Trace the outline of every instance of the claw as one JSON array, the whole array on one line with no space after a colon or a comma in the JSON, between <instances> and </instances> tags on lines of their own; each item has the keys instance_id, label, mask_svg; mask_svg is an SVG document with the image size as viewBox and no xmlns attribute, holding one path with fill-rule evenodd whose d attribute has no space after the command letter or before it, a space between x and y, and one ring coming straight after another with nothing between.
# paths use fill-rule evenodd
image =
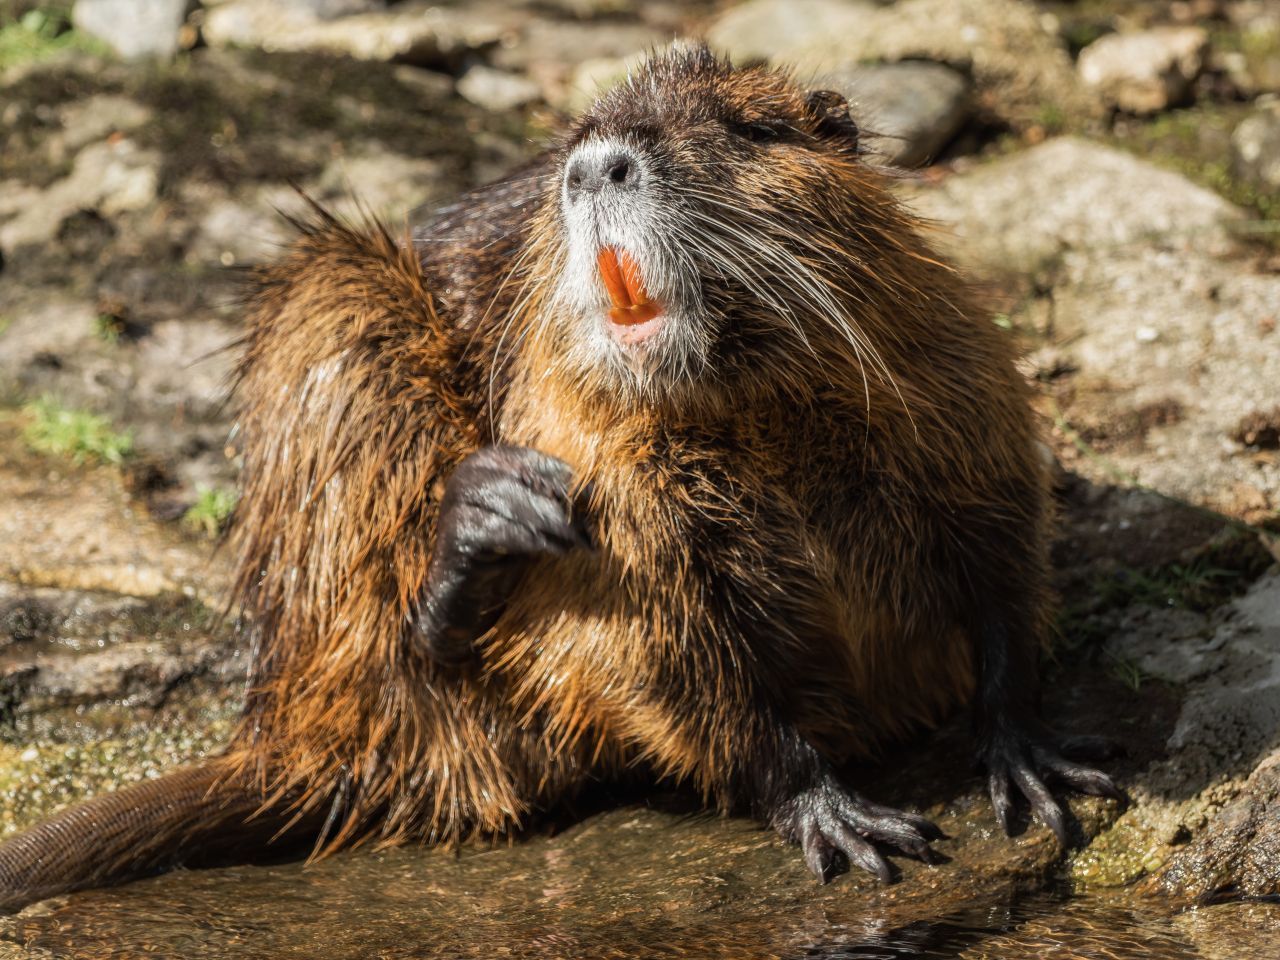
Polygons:
<instances>
[{"instance_id":1,"label":"claw","mask_svg":"<svg viewBox=\"0 0 1280 960\"><path fill-rule=\"evenodd\" d=\"M1124 803L1128 801L1127 795L1104 773L1067 760L1041 748L1034 748L1033 756L1039 766L1059 780L1077 791L1091 795L1105 797Z\"/></svg>"},{"instance_id":2,"label":"claw","mask_svg":"<svg viewBox=\"0 0 1280 960\"><path fill-rule=\"evenodd\" d=\"M1006 836L1011 835L1011 819L1013 811L1013 806L1010 794L1007 773L1003 771L991 772L988 781L988 787L997 821Z\"/></svg>"},{"instance_id":3,"label":"claw","mask_svg":"<svg viewBox=\"0 0 1280 960\"><path fill-rule=\"evenodd\" d=\"M822 884L828 883L830 870L833 865L832 860L833 849L822 835L814 821L807 819L802 827L801 845L805 862L808 868Z\"/></svg>"},{"instance_id":4,"label":"claw","mask_svg":"<svg viewBox=\"0 0 1280 960\"><path fill-rule=\"evenodd\" d=\"M875 845L884 844L931 865L946 860L929 847L929 840L943 837L942 832L925 818L869 803L843 790L831 776L817 786L805 791L783 804L773 818L774 825L783 836L801 845L805 862L811 872L824 884L837 871L841 853L848 862L873 874L883 883L892 883L893 869Z\"/></svg>"},{"instance_id":5,"label":"claw","mask_svg":"<svg viewBox=\"0 0 1280 960\"><path fill-rule=\"evenodd\" d=\"M1034 816L1049 827L1065 848L1069 843L1069 832L1063 810L1045 784L1044 779L1056 780L1079 792L1126 801L1125 795L1104 773L1066 759L1044 740L1005 730L986 744L983 751L983 760L988 772L988 786L996 818L1005 833L1010 834L1014 804L1012 794L1014 786L1028 802ZM1096 745L1096 738L1087 738L1085 746Z\"/></svg>"},{"instance_id":6,"label":"claw","mask_svg":"<svg viewBox=\"0 0 1280 960\"><path fill-rule=\"evenodd\" d=\"M1012 772L1015 783L1029 802L1033 813L1047 826L1052 830L1062 846L1067 847L1069 840L1062 810L1029 764L1022 763L1015 766Z\"/></svg>"}]
</instances>

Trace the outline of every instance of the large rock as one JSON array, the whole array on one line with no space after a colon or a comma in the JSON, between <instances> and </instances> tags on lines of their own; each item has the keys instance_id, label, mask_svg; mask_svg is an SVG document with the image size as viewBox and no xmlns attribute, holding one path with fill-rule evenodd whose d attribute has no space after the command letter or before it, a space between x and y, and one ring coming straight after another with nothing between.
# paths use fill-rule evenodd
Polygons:
<instances>
[{"instance_id":1,"label":"large rock","mask_svg":"<svg viewBox=\"0 0 1280 960\"><path fill-rule=\"evenodd\" d=\"M408 156L392 151L369 148L354 154L334 159L307 189L310 194L339 216L359 217L363 211L371 212L399 229L412 210L444 198L448 182L443 164L436 160ZM283 196L275 205L289 209L298 207L296 196L286 203Z\"/></svg>"},{"instance_id":2,"label":"large rock","mask_svg":"<svg viewBox=\"0 0 1280 960\"><path fill-rule=\"evenodd\" d=\"M128 59L147 57L169 58L179 49L179 32L186 16L187 0L76 0L72 13L72 20L77 29L104 41L119 55Z\"/></svg>"},{"instance_id":3,"label":"large rock","mask_svg":"<svg viewBox=\"0 0 1280 960\"><path fill-rule=\"evenodd\" d=\"M525 105L540 98L541 90L538 84L521 74L499 70L479 64L469 69L458 81L457 90L460 95L474 104L496 112L508 111Z\"/></svg>"},{"instance_id":4,"label":"large rock","mask_svg":"<svg viewBox=\"0 0 1280 960\"><path fill-rule=\"evenodd\" d=\"M1280 100L1259 107L1236 127L1231 139L1233 165L1236 176L1267 191L1280 191Z\"/></svg>"},{"instance_id":5,"label":"large rock","mask_svg":"<svg viewBox=\"0 0 1280 960\"><path fill-rule=\"evenodd\" d=\"M1136 778L1131 789L1135 803L1074 865L1075 878L1092 883L1123 884L1152 871L1160 871L1160 884L1167 893L1201 896L1238 883L1242 892L1273 895L1280 892L1280 819L1274 815L1280 798L1279 757L1268 757L1280 740L1280 576L1274 573L1256 582L1245 596L1209 617L1178 610L1136 610L1123 630L1107 644L1112 657L1135 665L1143 675L1184 689L1181 711L1166 744L1167 754ZM1189 849L1180 849L1190 837L1203 835Z\"/></svg>"},{"instance_id":6,"label":"large rock","mask_svg":"<svg viewBox=\"0 0 1280 960\"><path fill-rule=\"evenodd\" d=\"M553 104L571 113L576 114L586 109L604 92L622 80L644 60L644 54L634 54L629 57L603 57L587 60L577 65L564 83L557 86L553 85L549 91Z\"/></svg>"},{"instance_id":7,"label":"large rock","mask_svg":"<svg viewBox=\"0 0 1280 960\"><path fill-rule=\"evenodd\" d=\"M708 42L740 62L760 60L786 60L813 44L833 36L846 37L864 30L875 18L875 4L861 0L750 0L730 8L714 21L707 31Z\"/></svg>"},{"instance_id":8,"label":"large rock","mask_svg":"<svg viewBox=\"0 0 1280 960\"><path fill-rule=\"evenodd\" d=\"M395 61L436 67L457 66L467 55L496 44L505 32L502 24L491 17L457 7L409 3L398 5L394 11L376 11L329 18L319 15L312 4L269 0L234 0L209 11L204 30L205 39L212 45L254 46L270 51L317 51L349 56L362 60Z\"/></svg>"},{"instance_id":9,"label":"large rock","mask_svg":"<svg viewBox=\"0 0 1280 960\"><path fill-rule=\"evenodd\" d=\"M934 158L963 125L970 114L969 82L962 74L944 65L918 61L851 67L817 80L818 84L837 90L849 99L852 111L863 132L863 143L872 155L881 157L893 164L908 167L919 166Z\"/></svg>"},{"instance_id":10,"label":"large rock","mask_svg":"<svg viewBox=\"0 0 1280 960\"><path fill-rule=\"evenodd\" d=\"M642 24L623 22L580 22L534 19L523 25L517 42L503 46L493 52L493 65L506 70L528 71L537 77L569 72L576 65L592 59L624 57L662 48L672 40L671 34Z\"/></svg>"},{"instance_id":11,"label":"large rock","mask_svg":"<svg viewBox=\"0 0 1280 960\"><path fill-rule=\"evenodd\" d=\"M1204 29L1197 27L1160 27L1138 32L1109 34L1093 42L1080 53L1078 67L1082 80L1091 87L1097 89L1106 102L1123 110L1138 114L1154 113L1181 102L1189 96L1192 84L1203 68L1208 50L1208 35Z\"/></svg>"},{"instance_id":12,"label":"large rock","mask_svg":"<svg viewBox=\"0 0 1280 960\"><path fill-rule=\"evenodd\" d=\"M851 9L811 24L806 21L794 37L786 27L760 31L758 53L768 52L773 61L794 66L803 80L877 61L930 60L945 63L971 74L980 92L984 109L1019 127L1039 121L1047 108L1072 117L1088 116L1096 110L1095 98L1082 87L1064 45L1032 5L1012 0L903 0L890 6ZM743 44L731 34L722 42ZM780 10L792 10L791 4L778 4ZM718 33L713 25L710 35L714 41Z\"/></svg>"},{"instance_id":13,"label":"large rock","mask_svg":"<svg viewBox=\"0 0 1280 960\"><path fill-rule=\"evenodd\" d=\"M1228 246L1227 226L1244 214L1217 194L1197 186L1181 176L1117 150L1073 137L1064 137L944 180L938 188L920 190L915 196L916 206L924 215L949 225L942 243L961 261L980 270L1005 274L1031 273L1070 250L1105 251L1148 238L1220 251Z\"/></svg>"}]
</instances>

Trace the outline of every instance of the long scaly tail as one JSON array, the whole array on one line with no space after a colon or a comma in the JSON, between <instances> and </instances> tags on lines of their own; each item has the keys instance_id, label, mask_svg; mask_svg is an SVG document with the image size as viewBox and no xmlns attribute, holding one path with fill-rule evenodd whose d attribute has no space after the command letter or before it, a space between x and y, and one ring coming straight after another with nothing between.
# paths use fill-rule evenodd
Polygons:
<instances>
[{"instance_id":1,"label":"long scaly tail","mask_svg":"<svg viewBox=\"0 0 1280 960\"><path fill-rule=\"evenodd\" d=\"M246 782L232 758L223 756L180 769L162 777L98 796L51 817L0 845L0 911L15 911L39 899L80 889L117 883L155 873L191 860L232 849L247 855L268 845L284 827L292 836L314 831L312 823L291 823L292 811L284 805L265 806L263 796Z\"/></svg>"}]
</instances>

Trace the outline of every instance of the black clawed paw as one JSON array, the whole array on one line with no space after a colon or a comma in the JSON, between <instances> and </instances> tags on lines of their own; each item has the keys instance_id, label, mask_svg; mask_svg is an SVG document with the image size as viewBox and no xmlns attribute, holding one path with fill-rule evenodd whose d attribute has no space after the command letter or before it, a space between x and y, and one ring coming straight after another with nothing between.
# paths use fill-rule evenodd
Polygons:
<instances>
[{"instance_id":1,"label":"black clawed paw","mask_svg":"<svg viewBox=\"0 0 1280 960\"><path fill-rule=\"evenodd\" d=\"M442 502L428 578L419 603L416 622L428 654L439 662L458 662L471 657L473 641L494 623L531 559L540 555L560 556L575 548L591 548L591 538L581 510L574 508L572 471L565 463L527 447L493 446L478 450L459 465L449 481Z\"/></svg>"},{"instance_id":2,"label":"black clawed paw","mask_svg":"<svg viewBox=\"0 0 1280 960\"><path fill-rule=\"evenodd\" d=\"M1012 834L1015 811L1015 791L1027 801L1034 816L1049 827L1064 847L1070 844L1065 814L1044 781L1056 782L1076 792L1113 799L1123 804L1127 802L1127 796L1105 773L1065 758L1062 753L1074 746L1086 745L1094 755L1104 742L1100 740L1063 741L1061 747L1048 736L1030 736L1004 732L987 737L981 751L981 760L987 774L989 791L997 821L1006 834Z\"/></svg>"},{"instance_id":3,"label":"black clawed paw","mask_svg":"<svg viewBox=\"0 0 1280 960\"><path fill-rule=\"evenodd\" d=\"M886 884L893 880L893 871L877 846L886 846L930 864L943 862L947 859L932 849L929 842L946 838L941 830L924 817L872 803L846 790L831 776L825 776L818 785L802 792L778 806L771 823L785 839L800 845L806 865L823 884L848 868L857 867L871 873Z\"/></svg>"}]
</instances>

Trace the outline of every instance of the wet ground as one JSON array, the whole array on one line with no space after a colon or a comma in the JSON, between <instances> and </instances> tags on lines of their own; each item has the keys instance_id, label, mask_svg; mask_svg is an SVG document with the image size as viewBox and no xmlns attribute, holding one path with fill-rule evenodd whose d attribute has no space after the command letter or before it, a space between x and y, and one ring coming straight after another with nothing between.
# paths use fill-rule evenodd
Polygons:
<instances>
[{"instance_id":1,"label":"wet ground","mask_svg":"<svg viewBox=\"0 0 1280 960\"><path fill-rule=\"evenodd\" d=\"M922 882L871 892L860 878L844 878L818 889L798 866L774 855L772 839L741 821L704 822L635 806L601 815L555 838L534 838L514 847L462 855L406 850L344 855L309 868L295 864L185 872L47 903L0 925L0 957L21 944L23 957L197 956L209 960L273 958L490 960L501 956L582 960L681 958L753 960L943 958L1010 960L1262 960L1279 955L1280 904L1224 904L1170 916L1162 905L1127 897L1073 897L1064 892L1020 893L1016 884L968 887L966 893L945 892L951 884ZM719 850L706 854L707 834L713 835Z\"/></svg>"}]
</instances>

